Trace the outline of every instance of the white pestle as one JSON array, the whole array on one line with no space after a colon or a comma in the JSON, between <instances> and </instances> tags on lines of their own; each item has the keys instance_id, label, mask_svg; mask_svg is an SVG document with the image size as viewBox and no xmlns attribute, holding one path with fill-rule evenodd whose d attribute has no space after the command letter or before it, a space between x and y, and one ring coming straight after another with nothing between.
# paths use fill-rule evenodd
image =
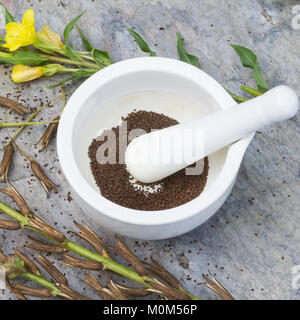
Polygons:
<instances>
[{"instance_id":1,"label":"white pestle","mask_svg":"<svg viewBox=\"0 0 300 320\"><path fill-rule=\"evenodd\" d=\"M274 123L285 120L292 117L297 113L298 105L298 98L295 92L287 86L277 86L260 96L230 108L213 113L190 123L182 124L159 130L140 136L132 140L126 151L125 158L127 169L132 176L139 181L145 183L151 183L162 179L184 168L226 146L254 132Z\"/></svg>"}]
</instances>

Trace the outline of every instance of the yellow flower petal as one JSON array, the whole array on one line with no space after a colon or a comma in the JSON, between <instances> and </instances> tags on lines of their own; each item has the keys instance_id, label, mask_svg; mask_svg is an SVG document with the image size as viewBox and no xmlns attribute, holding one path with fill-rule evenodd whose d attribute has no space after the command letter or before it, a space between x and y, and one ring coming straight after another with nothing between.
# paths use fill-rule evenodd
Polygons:
<instances>
[{"instance_id":1,"label":"yellow flower petal","mask_svg":"<svg viewBox=\"0 0 300 320\"><path fill-rule=\"evenodd\" d=\"M12 68L12 72L11 77L13 81L17 83L30 81L41 77L45 74L44 73L43 67L30 67L25 65L19 64L17 65L16 65Z\"/></svg>"},{"instance_id":2,"label":"yellow flower petal","mask_svg":"<svg viewBox=\"0 0 300 320\"><path fill-rule=\"evenodd\" d=\"M5 39L6 43L2 46L7 48L11 51L15 51L20 47L27 46L33 44L35 39L34 16L34 11L30 9L25 12L22 20L22 24L15 22L11 22L6 25L6 32Z\"/></svg>"},{"instance_id":3,"label":"yellow flower petal","mask_svg":"<svg viewBox=\"0 0 300 320\"><path fill-rule=\"evenodd\" d=\"M30 28L30 27L34 26L34 11L31 9L29 9L25 11L22 21L22 25L26 28L26 27Z\"/></svg>"},{"instance_id":4,"label":"yellow flower petal","mask_svg":"<svg viewBox=\"0 0 300 320\"><path fill-rule=\"evenodd\" d=\"M64 47L64 45L61 40L60 35L52 31L48 25L47 25L43 27L43 30L36 33L36 36L38 40L42 40L42 41L46 46L47 44L49 45L49 49L57 48L58 49L63 49Z\"/></svg>"}]
</instances>

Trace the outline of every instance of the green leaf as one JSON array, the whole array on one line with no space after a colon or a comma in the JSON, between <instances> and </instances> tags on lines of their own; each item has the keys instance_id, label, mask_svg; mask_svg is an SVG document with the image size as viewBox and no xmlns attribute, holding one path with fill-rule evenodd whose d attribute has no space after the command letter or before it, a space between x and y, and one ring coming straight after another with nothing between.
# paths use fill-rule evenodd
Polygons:
<instances>
[{"instance_id":1,"label":"green leaf","mask_svg":"<svg viewBox=\"0 0 300 320\"><path fill-rule=\"evenodd\" d=\"M37 53L32 51L21 51L13 55L8 53L0 52L0 62L14 64L35 65L39 65L49 60L41 56Z\"/></svg>"},{"instance_id":2,"label":"green leaf","mask_svg":"<svg viewBox=\"0 0 300 320\"><path fill-rule=\"evenodd\" d=\"M4 16L6 24L10 22L14 22L15 20L14 18L9 12L3 3L0 2L0 6L2 9Z\"/></svg>"},{"instance_id":3,"label":"green leaf","mask_svg":"<svg viewBox=\"0 0 300 320\"><path fill-rule=\"evenodd\" d=\"M258 64L254 66L254 78L257 84L259 90L265 92L269 90L269 88L267 84L262 75L261 70Z\"/></svg>"},{"instance_id":4,"label":"green leaf","mask_svg":"<svg viewBox=\"0 0 300 320\"><path fill-rule=\"evenodd\" d=\"M199 65L199 58L190 54L187 53L184 47L182 38L178 32L177 33L177 47L178 53L180 60L190 64L196 67L200 66Z\"/></svg>"},{"instance_id":5,"label":"green leaf","mask_svg":"<svg viewBox=\"0 0 300 320\"><path fill-rule=\"evenodd\" d=\"M231 46L236 52L239 56L242 64L245 67L250 68L253 70L254 74L254 78L257 84L258 89L261 91L265 92L270 89L269 88L261 72L261 70L259 66L257 57L254 52L247 48L242 46L231 44L230 43Z\"/></svg>"},{"instance_id":6,"label":"green leaf","mask_svg":"<svg viewBox=\"0 0 300 320\"><path fill-rule=\"evenodd\" d=\"M128 29L128 30L135 40L139 47L142 51L150 54L150 56L156 56L156 52L152 51L149 46L138 33L133 30L129 28Z\"/></svg>"},{"instance_id":7,"label":"green leaf","mask_svg":"<svg viewBox=\"0 0 300 320\"><path fill-rule=\"evenodd\" d=\"M226 90L230 95L236 102L241 103L247 101L248 99L234 94L230 92L230 91L226 89Z\"/></svg>"},{"instance_id":8,"label":"green leaf","mask_svg":"<svg viewBox=\"0 0 300 320\"><path fill-rule=\"evenodd\" d=\"M254 69L255 65L257 65L257 56L249 49L245 47L237 45L231 44L230 45L236 52L239 56L242 63L244 67L246 67Z\"/></svg>"},{"instance_id":9,"label":"green leaf","mask_svg":"<svg viewBox=\"0 0 300 320\"><path fill-rule=\"evenodd\" d=\"M102 51L98 49L94 48L91 52L92 55L96 63L101 66L105 65L106 66L111 64L112 62L109 56L109 53L105 51Z\"/></svg>"},{"instance_id":10,"label":"green leaf","mask_svg":"<svg viewBox=\"0 0 300 320\"><path fill-rule=\"evenodd\" d=\"M93 46L91 44L84 35L82 31L78 25L76 23L76 26L81 37L82 41L83 44L86 50L90 52L91 51L93 50Z\"/></svg>"},{"instance_id":11,"label":"green leaf","mask_svg":"<svg viewBox=\"0 0 300 320\"><path fill-rule=\"evenodd\" d=\"M46 87L49 88L54 88L63 85L68 82L72 80L77 78L88 77L92 75L96 72L95 70L83 69L79 69L70 76L63 80L53 85L49 86Z\"/></svg>"},{"instance_id":12,"label":"green leaf","mask_svg":"<svg viewBox=\"0 0 300 320\"><path fill-rule=\"evenodd\" d=\"M75 60L82 60L82 59L76 52L72 47L71 45L67 44L66 46L66 50L65 52L67 56Z\"/></svg>"},{"instance_id":13,"label":"green leaf","mask_svg":"<svg viewBox=\"0 0 300 320\"><path fill-rule=\"evenodd\" d=\"M85 11L83 12L67 24L67 25L64 30L64 40L65 44L67 44L70 32L72 31L75 25L81 17L85 12Z\"/></svg>"}]
</instances>

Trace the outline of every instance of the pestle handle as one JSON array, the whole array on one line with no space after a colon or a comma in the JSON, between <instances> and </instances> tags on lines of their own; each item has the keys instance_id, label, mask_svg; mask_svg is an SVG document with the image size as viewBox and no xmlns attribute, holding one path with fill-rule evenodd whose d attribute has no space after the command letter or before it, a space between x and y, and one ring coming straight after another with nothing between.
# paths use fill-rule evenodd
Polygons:
<instances>
[{"instance_id":1,"label":"pestle handle","mask_svg":"<svg viewBox=\"0 0 300 320\"><path fill-rule=\"evenodd\" d=\"M285 120L292 117L297 113L298 105L298 98L295 92L287 86L279 86L272 89L260 96L235 106L206 116L198 120L185 124L181 124L168 128L152 132L141 136L133 140L129 145L126 151L125 160L128 170L133 177L142 182L149 183L160 180L207 156L231 143L245 137L255 131L277 122Z\"/></svg>"}]
</instances>

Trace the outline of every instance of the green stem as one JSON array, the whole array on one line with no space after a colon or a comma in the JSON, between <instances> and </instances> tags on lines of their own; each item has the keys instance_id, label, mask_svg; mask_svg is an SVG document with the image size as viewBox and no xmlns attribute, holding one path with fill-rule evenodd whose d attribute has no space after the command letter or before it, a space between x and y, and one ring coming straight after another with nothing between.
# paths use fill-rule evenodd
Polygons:
<instances>
[{"instance_id":1,"label":"green stem","mask_svg":"<svg viewBox=\"0 0 300 320\"><path fill-rule=\"evenodd\" d=\"M56 288L55 284L49 281L41 276L29 272L25 272L20 275L20 277L22 277L32 281L50 290L53 296L57 296L57 295L66 297L64 293L62 292L57 288Z\"/></svg>"},{"instance_id":2,"label":"green stem","mask_svg":"<svg viewBox=\"0 0 300 320\"><path fill-rule=\"evenodd\" d=\"M152 279L147 277L143 277L133 270L122 265L109 258L100 255L73 242L69 240L63 243L59 243L50 237L45 235L42 232L41 234L70 251L88 259L94 261L102 263L105 269L109 270L121 276L134 281L145 286L152 287L144 281L155 281ZM11 208L4 203L0 201L0 211L6 213L7 215L20 222L23 227L31 228L30 224L30 220L28 217L24 217L21 213ZM184 290L178 290L186 294L194 300L199 300L199 298L188 293ZM31 230L37 231L35 228Z\"/></svg>"},{"instance_id":3,"label":"green stem","mask_svg":"<svg viewBox=\"0 0 300 320\"><path fill-rule=\"evenodd\" d=\"M42 54L40 55L46 58L51 62L60 63L71 64L79 66L84 66L90 68L98 70L96 71L100 70L100 68L97 64L84 61L78 61L66 58L58 57L45 54Z\"/></svg>"},{"instance_id":4,"label":"green stem","mask_svg":"<svg viewBox=\"0 0 300 320\"><path fill-rule=\"evenodd\" d=\"M46 103L46 104L42 106L32 114L29 117L26 121L27 122L29 122L34 119L37 115L38 114L46 107L58 99L71 92L73 91L71 90L67 92L62 93L64 94L58 96L54 98L50 101ZM7 144L11 143L11 141L15 140L20 133L22 132L25 127L25 125L21 125L23 126L18 130Z\"/></svg>"},{"instance_id":5,"label":"green stem","mask_svg":"<svg viewBox=\"0 0 300 320\"><path fill-rule=\"evenodd\" d=\"M246 86L242 86L239 88L244 91L255 97L259 96L263 94L264 94L264 93L256 89Z\"/></svg>"},{"instance_id":6,"label":"green stem","mask_svg":"<svg viewBox=\"0 0 300 320\"><path fill-rule=\"evenodd\" d=\"M46 124L57 123L60 121L56 120L52 120L54 121L38 122L21 122L9 123L5 123L7 122L0 123L0 128L7 127L25 126L30 125L41 125Z\"/></svg>"}]
</instances>

